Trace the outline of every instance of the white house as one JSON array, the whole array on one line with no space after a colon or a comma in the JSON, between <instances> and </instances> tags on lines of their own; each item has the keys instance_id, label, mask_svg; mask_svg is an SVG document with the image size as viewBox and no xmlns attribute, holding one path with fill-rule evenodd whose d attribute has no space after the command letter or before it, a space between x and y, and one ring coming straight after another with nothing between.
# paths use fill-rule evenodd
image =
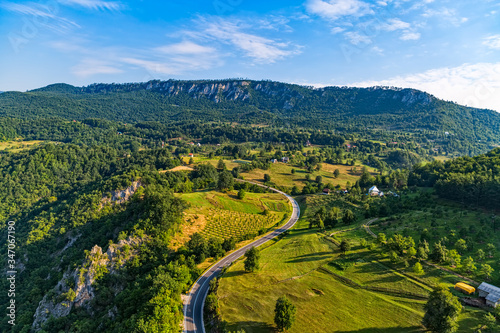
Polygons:
<instances>
[{"instance_id":1,"label":"white house","mask_svg":"<svg viewBox=\"0 0 500 333\"><path fill-rule=\"evenodd\" d=\"M369 192L368 190L369 195L374 196L379 196L380 191L379 190L376 186L372 186L369 190Z\"/></svg>"},{"instance_id":2,"label":"white house","mask_svg":"<svg viewBox=\"0 0 500 333\"><path fill-rule=\"evenodd\" d=\"M486 300L486 304L489 306L496 308L500 302L500 288L497 287L492 285L485 282L483 282L477 289L479 293L479 297L484 297Z\"/></svg>"}]
</instances>

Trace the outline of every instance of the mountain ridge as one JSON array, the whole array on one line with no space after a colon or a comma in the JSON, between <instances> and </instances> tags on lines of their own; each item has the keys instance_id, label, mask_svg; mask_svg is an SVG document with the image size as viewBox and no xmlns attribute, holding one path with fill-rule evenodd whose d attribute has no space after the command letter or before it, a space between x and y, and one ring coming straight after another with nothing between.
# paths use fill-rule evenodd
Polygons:
<instances>
[{"instance_id":1,"label":"mountain ridge","mask_svg":"<svg viewBox=\"0 0 500 333\"><path fill-rule=\"evenodd\" d=\"M335 130L340 132L373 130L418 132L429 131L443 134L448 133L470 142L484 141L500 143L500 113L490 110L472 108L441 100L430 94L412 88L378 87L365 88L349 87L331 87L317 88L266 80L227 79L223 80L155 80L137 83L111 84L95 83L82 88L66 84L55 84L26 92L7 92L0 95L0 116L26 119L56 117L72 120L83 120L89 118L98 118L129 123L136 123L148 121L164 122L181 121L226 122Z\"/></svg>"}]
</instances>

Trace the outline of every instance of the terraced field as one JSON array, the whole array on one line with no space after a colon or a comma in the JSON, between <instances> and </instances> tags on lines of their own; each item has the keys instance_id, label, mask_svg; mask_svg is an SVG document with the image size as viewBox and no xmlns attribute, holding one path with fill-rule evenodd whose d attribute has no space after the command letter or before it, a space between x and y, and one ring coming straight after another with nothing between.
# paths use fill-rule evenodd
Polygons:
<instances>
[{"instance_id":1,"label":"terraced field","mask_svg":"<svg viewBox=\"0 0 500 333\"><path fill-rule=\"evenodd\" d=\"M250 235L257 235L260 230L267 230L285 221L289 215L291 209L287 201L280 194L274 193L266 193L262 194L252 193L247 193L243 200L238 199L235 191L227 193L222 193L214 191L204 191L178 195L192 206L186 211L185 222L182 232L173 240L173 248L182 245L195 232L200 232L208 238L212 237L216 237L224 239L232 237L239 239L243 239Z\"/></svg>"}]
</instances>

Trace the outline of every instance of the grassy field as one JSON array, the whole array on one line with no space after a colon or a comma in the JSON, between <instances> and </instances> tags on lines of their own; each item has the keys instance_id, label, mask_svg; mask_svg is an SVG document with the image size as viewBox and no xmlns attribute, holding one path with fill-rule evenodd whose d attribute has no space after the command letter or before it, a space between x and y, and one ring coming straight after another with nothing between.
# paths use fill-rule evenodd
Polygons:
<instances>
[{"instance_id":1,"label":"grassy field","mask_svg":"<svg viewBox=\"0 0 500 333\"><path fill-rule=\"evenodd\" d=\"M331 275L317 269L338 258L339 254L334 244L324 240L322 235L305 228L305 222L300 224L286 237L262 252L261 269L256 273L243 273L242 260L232 266L221 280L218 294L220 299L222 318L228 322L230 331L245 327L247 332L273 332L273 310L276 299L285 294L298 308L296 321L290 332L348 332L356 330L378 332L419 332L419 324L422 317L422 301L408 300L400 301L398 297L353 288L334 279Z\"/></svg>"},{"instance_id":2,"label":"grassy field","mask_svg":"<svg viewBox=\"0 0 500 333\"><path fill-rule=\"evenodd\" d=\"M16 152L33 147L40 144L41 143L45 141L39 141L35 140L33 141L10 141L0 142L0 151L5 151Z\"/></svg>"},{"instance_id":3,"label":"grassy field","mask_svg":"<svg viewBox=\"0 0 500 333\"><path fill-rule=\"evenodd\" d=\"M213 191L197 192L178 195L190 204L190 208L185 213L185 222L180 233L174 238L171 244L171 248L177 248L186 242L193 233L200 232L209 238L212 237L225 238L234 237L238 238L248 234L256 233L262 229L267 229L275 226L286 219L291 209L287 200L281 195L277 193L266 193L262 194L252 193L246 193L245 197L242 201L237 198L237 192L235 191L224 193ZM268 211L268 215L263 215L265 209Z\"/></svg>"},{"instance_id":4,"label":"grassy field","mask_svg":"<svg viewBox=\"0 0 500 333\"><path fill-rule=\"evenodd\" d=\"M426 266L424 275L414 275L410 268L394 265L378 250L371 251L360 245L362 239L371 240L365 231L359 228L333 235L334 240L339 241L347 237L351 242L353 247L346 257L341 257L337 246L321 233L306 228L308 223L302 219L289 235L261 251L261 269L255 273L244 273L242 260L233 265L221 279L218 294L220 301L222 317L229 325L229 331L243 328L248 332L274 332L273 311L275 302L278 297L285 295L298 307L296 322L289 332L424 332L421 323L425 299L410 297L408 293L424 296L428 295L433 285L445 282L451 288L458 279L454 275ZM485 312L467 307L460 316L460 332L469 332L480 324ZM354 283L356 287L340 279L345 278ZM375 288L391 289L390 293L381 291ZM307 202L303 200L302 205L306 206Z\"/></svg>"}]
</instances>

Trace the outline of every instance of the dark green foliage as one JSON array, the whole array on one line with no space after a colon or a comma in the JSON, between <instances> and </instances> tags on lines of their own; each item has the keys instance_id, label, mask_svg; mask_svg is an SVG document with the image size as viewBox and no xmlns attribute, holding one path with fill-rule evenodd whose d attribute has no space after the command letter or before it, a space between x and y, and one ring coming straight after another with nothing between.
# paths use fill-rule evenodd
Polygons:
<instances>
[{"instance_id":1,"label":"dark green foliage","mask_svg":"<svg viewBox=\"0 0 500 333\"><path fill-rule=\"evenodd\" d=\"M349 240L344 238L341 242L340 245L340 249L343 254L344 254L351 249L351 245Z\"/></svg>"},{"instance_id":2,"label":"dark green foliage","mask_svg":"<svg viewBox=\"0 0 500 333\"><path fill-rule=\"evenodd\" d=\"M423 325L429 330L436 333L451 333L456 331L458 327L458 322L457 324L458 317L462 309L462 306L457 298L450 293L445 286L438 286L431 294L428 301L424 307L426 312L423 319Z\"/></svg>"},{"instance_id":3,"label":"dark green foliage","mask_svg":"<svg viewBox=\"0 0 500 333\"><path fill-rule=\"evenodd\" d=\"M218 185L218 189L221 190L229 190L233 188L234 183L234 179L232 173L226 170L224 170L219 174Z\"/></svg>"},{"instance_id":4,"label":"dark green foliage","mask_svg":"<svg viewBox=\"0 0 500 333\"><path fill-rule=\"evenodd\" d=\"M433 186L441 197L457 201L461 203L489 208L500 206L500 196L496 194L500 192L500 148L496 148L488 153L471 158L469 157L462 157L448 161L444 163L436 162L429 164L416 166L409 177L409 185Z\"/></svg>"},{"instance_id":5,"label":"dark green foliage","mask_svg":"<svg viewBox=\"0 0 500 333\"><path fill-rule=\"evenodd\" d=\"M275 311L274 321L279 331L289 330L292 326L295 320L295 316L297 310L294 304L289 301L285 296L281 296L277 301L275 307Z\"/></svg>"},{"instance_id":6,"label":"dark green foliage","mask_svg":"<svg viewBox=\"0 0 500 333\"><path fill-rule=\"evenodd\" d=\"M250 249L246 251L244 265L245 271L249 272L253 272L259 269L259 262L260 254L258 250L254 247L251 247Z\"/></svg>"}]
</instances>

